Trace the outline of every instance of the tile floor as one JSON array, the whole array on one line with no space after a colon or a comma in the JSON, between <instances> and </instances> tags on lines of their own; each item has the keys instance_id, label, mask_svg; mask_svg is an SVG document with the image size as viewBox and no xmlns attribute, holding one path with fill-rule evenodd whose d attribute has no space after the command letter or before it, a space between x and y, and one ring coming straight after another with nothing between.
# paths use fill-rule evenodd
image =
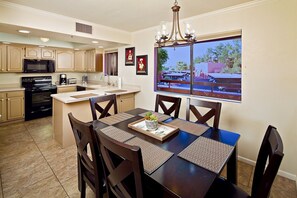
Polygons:
<instances>
[{"instance_id":1,"label":"tile floor","mask_svg":"<svg viewBox=\"0 0 297 198\"><path fill-rule=\"evenodd\" d=\"M51 123L51 117L44 118L0 127L0 198L37 197L56 197L60 198L69 197L79 197L80 194L77 188L76 146L73 146L63 149L52 138L53 129ZM294 181L278 176L275 181L272 189L270 197L277 198L297 198L296 185ZM238 175L239 177L239 186L248 192L250 192L252 180L253 166L240 162L238 163L239 169ZM87 188L87 197L94 197L93 192Z\"/></svg>"}]
</instances>

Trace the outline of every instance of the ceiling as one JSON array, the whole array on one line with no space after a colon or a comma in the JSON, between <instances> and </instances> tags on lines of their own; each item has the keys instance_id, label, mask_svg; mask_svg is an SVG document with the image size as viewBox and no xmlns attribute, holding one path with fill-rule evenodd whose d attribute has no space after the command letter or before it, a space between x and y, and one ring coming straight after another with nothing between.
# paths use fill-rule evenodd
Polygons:
<instances>
[{"instance_id":1,"label":"ceiling","mask_svg":"<svg viewBox=\"0 0 297 198\"><path fill-rule=\"evenodd\" d=\"M159 25L160 21L172 21L172 13L171 8L174 4L174 0L5 0L8 2L14 3L62 15L95 23L130 32L132 32L151 27ZM179 0L178 3L181 7L180 12L180 18L182 19L221 9L252 1L253 0Z\"/></svg>"}]
</instances>

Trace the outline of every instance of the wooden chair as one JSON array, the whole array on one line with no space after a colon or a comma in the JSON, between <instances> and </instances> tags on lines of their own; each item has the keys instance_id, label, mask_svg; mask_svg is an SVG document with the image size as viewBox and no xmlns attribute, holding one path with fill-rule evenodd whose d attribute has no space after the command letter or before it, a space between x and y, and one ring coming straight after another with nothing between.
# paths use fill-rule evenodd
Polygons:
<instances>
[{"instance_id":1,"label":"wooden chair","mask_svg":"<svg viewBox=\"0 0 297 198\"><path fill-rule=\"evenodd\" d=\"M97 97L94 97L89 99L90 103L93 120L95 120L106 117L111 115L109 112L109 111L113 105L114 107L114 114L116 114L118 113L117 106L117 102L115 93L110 95L106 95ZM108 104L104 107L106 108L103 108L97 103L106 102L108 101ZM99 118L97 118L97 112L96 112L97 110L100 114Z\"/></svg>"},{"instance_id":2,"label":"wooden chair","mask_svg":"<svg viewBox=\"0 0 297 198\"><path fill-rule=\"evenodd\" d=\"M172 116L170 114L174 112L174 117L178 119L179 113L181 102L181 98L177 97L168 96L162 95L157 94L156 97L155 108L155 112L158 112L160 106L164 113L164 114ZM168 109L164 103L165 102L172 103L172 104Z\"/></svg>"},{"instance_id":3,"label":"wooden chair","mask_svg":"<svg viewBox=\"0 0 297 198\"><path fill-rule=\"evenodd\" d=\"M144 174L143 164L141 150L138 146L131 146L117 141L109 137L102 132L98 132L97 134L98 142L99 140L100 149L105 165L106 180L108 192L108 197L133 197L142 198L144 195L144 190L143 186Z\"/></svg>"},{"instance_id":4,"label":"wooden chair","mask_svg":"<svg viewBox=\"0 0 297 198\"><path fill-rule=\"evenodd\" d=\"M102 159L99 153L99 147L96 140L96 136L91 123L84 123L78 120L70 113L68 115L73 132L75 139L77 148L78 170L78 186L81 193L81 197L85 197L86 191L86 182L90 188L94 191L96 197L103 197L103 195L106 191L106 188L104 176ZM88 146L90 149L91 159L88 155Z\"/></svg>"},{"instance_id":5,"label":"wooden chair","mask_svg":"<svg viewBox=\"0 0 297 198\"><path fill-rule=\"evenodd\" d=\"M283 151L283 145L282 140L276 128L270 125L267 129L260 148L256 164L253 180L251 195L251 197L256 198L264 198L269 197L270 190L277 173L283 157L284 156ZM207 197L250 197L249 195L238 187L225 180L221 178L217 178L213 185L208 193ZM266 166L266 162L268 162L267 168Z\"/></svg>"},{"instance_id":6,"label":"wooden chair","mask_svg":"<svg viewBox=\"0 0 297 198\"><path fill-rule=\"evenodd\" d=\"M217 129L219 128L219 124L221 108L221 103L217 102L206 101L195 99L187 98L186 118L187 121L189 121L191 112L194 114L197 119L197 121L195 122L202 124L207 124L207 120L208 121L213 117L214 117L213 124L213 128ZM201 107L210 109L208 112L203 115L200 113L196 107Z\"/></svg>"}]
</instances>

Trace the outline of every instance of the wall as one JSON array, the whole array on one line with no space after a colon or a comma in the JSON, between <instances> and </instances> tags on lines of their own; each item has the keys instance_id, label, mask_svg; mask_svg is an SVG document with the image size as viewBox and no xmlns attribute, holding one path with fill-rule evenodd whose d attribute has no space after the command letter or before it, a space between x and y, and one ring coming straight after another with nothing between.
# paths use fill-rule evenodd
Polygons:
<instances>
[{"instance_id":1,"label":"wall","mask_svg":"<svg viewBox=\"0 0 297 198\"><path fill-rule=\"evenodd\" d=\"M296 154L297 150L296 113L297 105L296 101L297 67L297 29L296 0L266 0L262 1L258 1L190 18L186 20L192 24L198 35L204 35L227 31L242 29L242 61L243 67L242 72L243 76L242 87L243 92L242 97L242 101L238 103L227 101L222 101L222 112L220 126L221 128L240 133L241 137L239 143L239 155L242 160L253 163L256 159L259 148L266 129L269 124L276 126L283 140L285 156L282 163L280 173L285 176L295 180L297 172L297 165ZM119 49L119 62L120 66L119 73L125 83L140 85L142 92L136 95L136 106L154 110L155 94L153 90L154 68L154 37L156 32L156 28L152 28L134 33L132 45L136 50L136 55L148 54L148 76L139 76L135 75L135 66L124 66L124 48ZM186 96L182 96L183 101L180 113L181 117L185 119L185 102Z\"/></svg>"}]
</instances>

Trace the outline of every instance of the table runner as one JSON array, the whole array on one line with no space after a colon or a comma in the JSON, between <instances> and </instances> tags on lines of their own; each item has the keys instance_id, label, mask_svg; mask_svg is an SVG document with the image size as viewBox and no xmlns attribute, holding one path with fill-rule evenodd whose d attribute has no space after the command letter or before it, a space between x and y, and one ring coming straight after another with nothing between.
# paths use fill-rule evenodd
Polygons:
<instances>
[{"instance_id":1,"label":"table runner","mask_svg":"<svg viewBox=\"0 0 297 198\"><path fill-rule=\"evenodd\" d=\"M200 136L202 134L207 130L209 129L209 127L204 125L191 122L183 120L177 118L167 124L169 124L177 127L181 130L190 133L194 135Z\"/></svg>"},{"instance_id":2,"label":"table runner","mask_svg":"<svg viewBox=\"0 0 297 198\"><path fill-rule=\"evenodd\" d=\"M155 112L150 111L146 112L139 114L139 116L144 117L145 117L145 114L149 112L151 112L157 116L158 117L158 121L161 122L165 120L166 120L171 117L171 116L164 114L163 114L156 112Z\"/></svg>"},{"instance_id":3,"label":"table runner","mask_svg":"<svg viewBox=\"0 0 297 198\"><path fill-rule=\"evenodd\" d=\"M221 170L234 149L234 147L208 138L202 137L200 137L197 139L186 148L180 153L179 152L178 156L193 163L202 167L218 174Z\"/></svg>"},{"instance_id":4,"label":"table runner","mask_svg":"<svg viewBox=\"0 0 297 198\"><path fill-rule=\"evenodd\" d=\"M136 136L134 135L133 135L125 131L120 129L113 126L109 126L107 127L106 127L100 130L103 132L103 133L112 138L120 142L124 142Z\"/></svg>"},{"instance_id":5,"label":"table runner","mask_svg":"<svg viewBox=\"0 0 297 198\"><path fill-rule=\"evenodd\" d=\"M127 113L119 113L111 116L110 116L99 119L99 121L109 125L111 125L124 121L133 117L135 116Z\"/></svg>"},{"instance_id":6,"label":"table runner","mask_svg":"<svg viewBox=\"0 0 297 198\"><path fill-rule=\"evenodd\" d=\"M152 173L157 169L164 163L174 154L161 148L148 142L137 137L135 137L124 143L131 145L139 146L141 149L143 161L144 169L148 174L151 174Z\"/></svg>"}]
</instances>

